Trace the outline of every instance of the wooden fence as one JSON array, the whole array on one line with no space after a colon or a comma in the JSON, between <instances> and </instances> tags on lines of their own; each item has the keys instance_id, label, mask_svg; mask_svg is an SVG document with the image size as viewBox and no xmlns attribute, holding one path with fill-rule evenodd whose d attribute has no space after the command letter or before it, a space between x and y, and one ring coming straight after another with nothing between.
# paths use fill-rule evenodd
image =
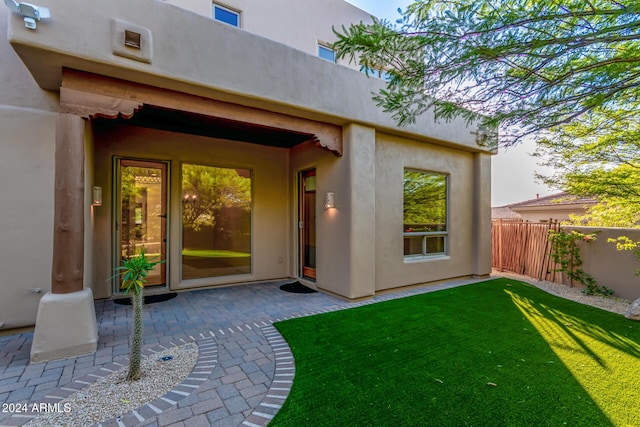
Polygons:
<instances>
[{"instance_id":1,"label":"wooden fence","mask_svg":"<svg viewBox=\"0 0 640 427\"><path fill-rule=\"evenodd\" d=\"M548 238L549 229L558 231L560 227L558 221L551 221L542 223L502 220L493 220L492 225L492 267L501 272L505 271L528 276L540 280L545 280L563 284L563 274L556 271L557 267L551 258L551 244Z\"/></svg>"}]
</instances>

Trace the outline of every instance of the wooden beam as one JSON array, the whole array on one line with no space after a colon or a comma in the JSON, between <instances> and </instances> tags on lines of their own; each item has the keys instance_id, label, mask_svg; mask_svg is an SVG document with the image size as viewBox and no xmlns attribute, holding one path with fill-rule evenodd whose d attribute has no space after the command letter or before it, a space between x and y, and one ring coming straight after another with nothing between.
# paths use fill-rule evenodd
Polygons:
<instances>
[{"instance_id":1,"label":"wooden beam","mask_svg":"<svg viewBox=\"0 0 640 427\"><path fill-rule=\"evenodd\" d=\"M60 90L60 95L61 113L72 114L88 119L98 117L103 117L113 119L120 117L127 119L131 118L143 105L141 102L126 100L98 94L90 93L62 87Z\"/></svg>"},{"instance_id":2,"label":"wooden beam","mask_svg":"<svg viewBox=\"0 0 640 427\"><path fill-rule=\"evenodd\" d=\"M60 114L57 119L56 128L54 215L54 240L52 270L52 294L66 294L83 290L84 225L84 120L79 116L68 114Z\"/></svg>"},{"instance_id":3,"label":"wooden beam","mask_svg":"<svg viewBox=\"0 0 640 427\"><path fill-rule=\"evenodd\" d=\"M69 69L63 69L60 102L61 112L81 115L85 117L107 116L121 112L125 117L144 104L254 124L277 129L313 134L313 140L316 145L330 151L339 156L343 154L342 127L340 126L293 116L216 100L194 95L88 73Z\"/></svg>"}]
</instances>

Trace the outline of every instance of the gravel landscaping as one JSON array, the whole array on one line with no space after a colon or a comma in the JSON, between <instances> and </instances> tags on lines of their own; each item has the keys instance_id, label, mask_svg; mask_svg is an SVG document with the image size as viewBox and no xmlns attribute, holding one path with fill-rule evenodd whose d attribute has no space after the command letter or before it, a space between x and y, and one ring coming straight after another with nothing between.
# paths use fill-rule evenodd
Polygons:
<instances>
[{"instance_id":1,"label":"gravel landscaping","mask_svg":"<svg viewBox=\"0 0 640 427\"><path fill-rule=\"evenodd\" d=\"M610 297L591 295L586 295L582 293L584 286L578 284L571 287L567 285L544 281L539 281L526 276L519 275L501 272L493 275L495 277L505 277L529 283L552 294L581 303L597 307L609 311L624 315L631 304L631 301L615 297Z\"/></svg>"},{"instance_id":2,"label":"gravel landscaping","mask_svg":"<svg viewBox=\"0 0 640 427\"><path fill-rule=\"evenodd\" d=\"M108 420L136 409L166 393L186 378L192 371L198 360L198 347L194 342L171 348L142 359L141 364L143 375L139 381L131 382L126 381L128 366L105 377L62 400L59 408L69 408L68 412L61 411L41 415L31 420L26 426L47 426L84 427Z\"/></svg>"}]
</instances>

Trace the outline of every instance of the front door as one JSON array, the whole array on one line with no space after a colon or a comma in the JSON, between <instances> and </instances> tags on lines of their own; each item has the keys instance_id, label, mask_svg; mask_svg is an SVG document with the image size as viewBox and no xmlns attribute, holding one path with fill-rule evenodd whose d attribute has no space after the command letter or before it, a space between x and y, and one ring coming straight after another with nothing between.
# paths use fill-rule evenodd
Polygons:
<instances>
[{"instance_id":1,"label":"front door","mask_svg":"<svg viewBox=\"0 0 640 427\"><path fill-rule=\"evenodd\" d=\"M315 169L301 172L299 186L300 190L299 203L299 218L300 246L301 252L300 256L301 264L301 274L303 278L315 280L316 276L316 178Z\"/></svg>"},{"instance_id":2,"label":"front door","mask_svg":"<svg viewBox=\"0 0 640 427\"><path fill-rule=\"evenodd\" d=\"M143 249L149 261L166 260L167 206L167 163L124 159L118 159L116 167L117 172L116 201L116 220L115 225L117 254L115 258L118 266L122 265L122 260L139 254ZM166 286L166 262L155 266L148 276L146 286Z\"/></svg>"}]
</instances>

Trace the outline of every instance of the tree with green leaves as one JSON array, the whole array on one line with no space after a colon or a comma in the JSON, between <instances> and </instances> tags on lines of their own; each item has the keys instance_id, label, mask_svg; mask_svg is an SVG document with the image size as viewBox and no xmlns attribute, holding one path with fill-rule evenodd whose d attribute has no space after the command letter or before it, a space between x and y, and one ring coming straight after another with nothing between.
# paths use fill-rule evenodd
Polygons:
<instances>
[{"instance_id":1,"label":"tree with green leaves","mask_svg":"<svg viewBox=\"0 0 640 427\"><path fill-rule=\"evenodd\" d=\"M589 114L614 116L621 126L640 108L640 99L637 95L640 82L640 2L597 0L529 0L418 0L408 6L396 23L380 20L336 30L338 41L333 45L339 57L346 58L368 69L384 69L390 77L385 89L373 96L379 106L392 114L400 125L408 123L427 109L433 109L437 117L445 120L460 116L491 129L500 128L501 145L513 145L528 135L533 135L584 119ZM587 126L596 124L587 118Z\"/></svg>"},{"instance_id":2,"label":"tree with green leaves","mask_svg":"<svg viewBox=\"0 0 640 427\"><path fill-rule=\"evenodd\" d=\"M447 214L446 210L447 202L447 179L446 175L425 172L412 170L405 170L404 175L404 193L403 211L405 231L408 226L413 231L441 231L446 230Z\"/></svg>"},{"instance_id":3,"label":"tree with green leaves","mask_svg":"<svg viewBox=\"0 0 640 427\"><path fill-rule=\"evenodd\" d=\"M552 167L555 172L549 176L539 176L546 184L564 189L572 194L597 198L601 203L589 208L585 214L571 219L573 223L581 225L634 228L640 227L640 118L632 115L621 116L619 111L606 111L597 108L578 121L554 129L538 141L539 151L535 154L544 159L543 164Z\"/></svg>"},{"instance_id":4,"label":"tree with green leaves","mask_svg":"<svg viewBox=\"0 0 640 427\"><path fill-rule=\"evenodd\" d=\"M339 56L360 64L364 70L381 69L390 77L385 88L373 96L379 106L392 114L400 125L408 123L427 109L433 109L437 118L447 120L460 116L487 128L500 130L500 145L510 146L530 135L539 145L538 153L558 172L543 178L547 183L576 195L596 197L604 203L589 213L590 220L605 219L608 224L637 225L640 203L640 67L640 2L604 0L433 0L418 0L408 6L396 23L381 20L340 29L336 33L339 40L333 45Z\"/></svg>"},{"instance_id":5,"label":"tree with green leaves","mask_svg":"<svg viewBox=\"0 0 640 427\"><path fill-rule=\"evenodd\" d=\"M219 213L222 209L231 207L250 210L251 202L251 180L244 176L235 169L214 167L188 164L184 164L182 168L182 190L186 197L182 215L183 226L197 230L204 226L214 227L219 226L220 217Z\"/></svg>"}]
</instances>

